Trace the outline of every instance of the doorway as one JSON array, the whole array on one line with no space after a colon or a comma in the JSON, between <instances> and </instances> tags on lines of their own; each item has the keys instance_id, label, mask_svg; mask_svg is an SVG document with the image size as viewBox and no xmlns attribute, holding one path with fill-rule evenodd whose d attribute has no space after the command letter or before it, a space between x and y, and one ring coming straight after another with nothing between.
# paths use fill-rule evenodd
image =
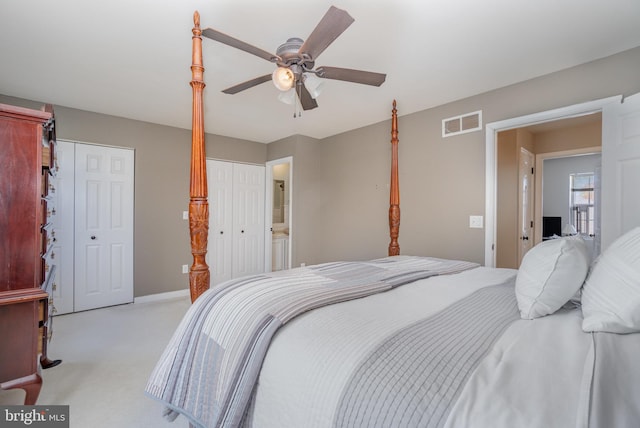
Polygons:
<instances>
[{"instance_id":1,"label":"doorway","mask_svg":"<svg viewBox=\"0 0 640 428\"><path fill-rule=\"evenodd\" d=\"M559 223L555 235L561 236L563 227L576 224L570 213L570 195L569 191L570 173L575 172L595 174L596 166L592 163L584 164L587 154L600 153L602 138L602 116L600 112L577 117L553 121L499 132L497 140L497 188L496 267L518 268L527 251L543 240L543 225L555 220ZM599 234L581 232L590 245L599 239ZM554 174L545 174L544 164L552 161L556 158ZM592 200L592 206L586 214L592 214L589 221L597 220ZM543 196L555 193L555 198L549 199ZM554 201L553 205L546 206L548 201Z\"/></svg>"},{"instance_id":2,"label":"doorway","mask_svg":"<svg viewBox=\"0 0 640 428\"><path fill-rule=\"evenodd\" d=\"M512 130L527 126L547 123L563 119L573 118L601 112L605 106L621 102L621 95L603 99L575 105L492 123L486 125L486 175L485 179L486 187L486 198L485 213L486 217L485 240L485 266L496 267L496 253L498 248L497 231L497 222L498 208L497 195L498 189L497 146L498 132Z\"/></svg>"},{"instance_id":3,"label":"doorway","mask_svg":"<svg viewBox=\"0 0 640 428\"><path fill-rule=\"evenodd\" d=\"M265 272L288 269L292 267L293 209L293 157L288 157L266 162L265 225L271 225L265 228Z\"/></svg>"}]
</instances>

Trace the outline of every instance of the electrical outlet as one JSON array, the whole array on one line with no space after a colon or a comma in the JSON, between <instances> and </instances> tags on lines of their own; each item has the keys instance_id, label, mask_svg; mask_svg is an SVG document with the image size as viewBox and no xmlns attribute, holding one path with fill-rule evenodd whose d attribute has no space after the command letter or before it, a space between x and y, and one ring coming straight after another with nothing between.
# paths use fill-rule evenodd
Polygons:
<instances>
[{"instance_id":1,"label":"electrical outlet","mask_svg":"<svg viewBox=\"0 0 640 428\"><path fill-rule=\"evenodd\" d=\"M305 267L306 265L306 263L305 262L301 262L300 265L301 267Z\"/></svg>"},{"instance_id":2,"label":"electrical outlet","mask_svg":"<svg viewBox=\"0 0 640 428\"><path fill-rule=\"evenodd\" d=\"M483 228L483 216L473 216L473 215L469 217L469 227L472 228Z\"/></svg>"},{"instance_id":3,"label":"electrical outlet","mask_svg":"<svg viewBox=\"0 0 640 428\"><path fill-rule=\"evenodd\" d=\"M185 264L186 265L182 265L182 273L184 274L189 273L189 266Z\"/></svg>"}]
</instances>

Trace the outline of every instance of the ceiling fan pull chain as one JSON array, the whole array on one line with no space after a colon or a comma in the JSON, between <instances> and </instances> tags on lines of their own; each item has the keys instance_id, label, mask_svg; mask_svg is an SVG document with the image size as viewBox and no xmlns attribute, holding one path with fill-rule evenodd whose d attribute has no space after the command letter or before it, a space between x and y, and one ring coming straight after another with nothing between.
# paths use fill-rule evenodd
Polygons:
<instances>
[{"instance_id":1,"label":"ceiling fan pull chain","mask_svg":"<svg viewBox=\"0 0 640 428\"><path fill-rule=\"evenodd\" d=\"M302 102L299 100L301 100L300 96L301 92L300 88L301 86L300 82L297 77L295 84L294 88L295 88L296 95L294 98L294 118L296 118L296 109L297 111L297 117L301 117L301 110L302 108L298 105Z\"/></svg>"}]
</instances>

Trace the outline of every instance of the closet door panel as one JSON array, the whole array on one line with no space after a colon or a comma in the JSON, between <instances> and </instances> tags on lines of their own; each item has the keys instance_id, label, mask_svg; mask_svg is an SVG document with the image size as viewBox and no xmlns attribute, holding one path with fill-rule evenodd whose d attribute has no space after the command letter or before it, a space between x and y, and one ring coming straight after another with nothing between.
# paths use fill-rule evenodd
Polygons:
<instances>
[{"instance_id":1,"label":"closet door panel","mask_svg":"<svg viewBox=\"0 0 640 428\"><path fill-rule=\"evenodd\" d=\"M265 170L264 166L241 164L221 161L207 160L207 173L210 219L207 260L211 273L211 284L214 285L229 279L251 274L264 272L264 212Z\"/></svg>"},{"instance_id":2,"label":"closet door panel","mask_svg":"<svg viewBox=\"0 0 640 428\"><path fill-rule=\"evenodd\" d=\"M233 273L234 277L264 272L264 205L265 183L265 170L264 166L240 164L234 164L234 195L233 199L234 219L234 260Z\"/></svg>"},{"instance_id":3,"label":"closet door panel","mask_svg":"<svg viewBox=\"0 0 640 428\"><path fill-rule=\"evenodd\" d=\"M206 260L210 268L212 285L219 283L232 278L232 270L233 208L232 204L233 198L232 192L233 188L233 169L231 163L211 160L206 160L210 219Z\"/></svg>"},{"instance_id":4,"label":"closet door panel","mask_svg":"<svg viewBox=\"0 0 640 428\"><path fill-rule=\"evenodd\" d=\"M133 220L134 154L132 150L77 143L75 155L76 170L75 183L75 262L74 307L76 311L132 302L133 298Z\"/></svg>"}]
</instances>

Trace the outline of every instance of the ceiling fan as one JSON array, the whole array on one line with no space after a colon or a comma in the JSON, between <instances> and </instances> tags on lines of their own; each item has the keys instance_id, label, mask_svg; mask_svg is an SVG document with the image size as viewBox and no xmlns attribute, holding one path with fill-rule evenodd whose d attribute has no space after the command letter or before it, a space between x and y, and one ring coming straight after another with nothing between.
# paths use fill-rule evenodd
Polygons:
<instances>
[{"instance_id":1,"label":"ceiling fan","mask_svg":"<svg viewBox=\"0 0 640 428\"><path fill-rule=\"evenodd\" d=\"M203 30L202 34L208 38L252 54L277 64L278 68L271 74L264 75L230 87L221 91L228 94L234 94L258 85L267 81L272 80L277 88L285 93L294 88L303 110L315 109L318 105L315 99L318 94L319 78L339 80L375 86L380 86L385 80L386 74L344 68L323 66L315 68L315 62L318 56L340 35L353 23L354 19L345 11L331 6L324 16L309 36L305 42L299 38L290 38L276 50L276 55L268 52L213 29L209 28Z\"/></svg>"}]
</instances>

